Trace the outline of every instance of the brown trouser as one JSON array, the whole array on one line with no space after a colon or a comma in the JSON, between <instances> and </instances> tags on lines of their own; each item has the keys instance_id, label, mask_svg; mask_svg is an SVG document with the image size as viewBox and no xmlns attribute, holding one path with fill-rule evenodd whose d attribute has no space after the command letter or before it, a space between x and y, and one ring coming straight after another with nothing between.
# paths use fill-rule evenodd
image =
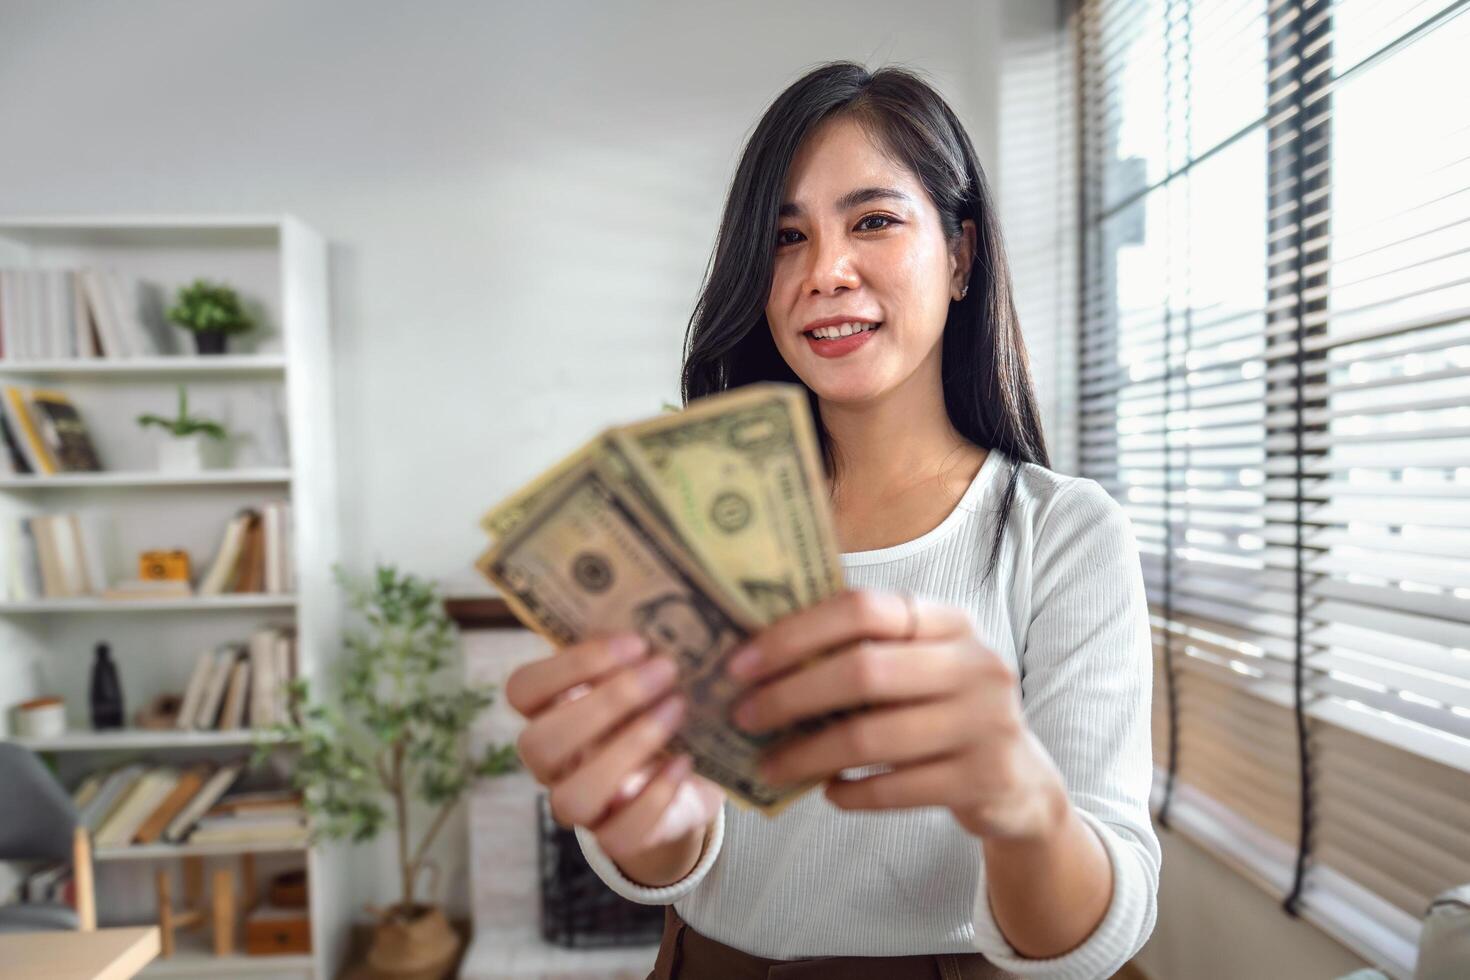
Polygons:
<instances>
[{"instance_id":1,"label":"brown trouser","mask_svg":"<svg viewBox=\"0 0 1470 980\"><path fill-rule=\"evenodd\" d=\"M1008 980L1015 976L997 967L980 954L923 954L888 957L835 956L785 960L756 957L711 939L690 928L677 914L672 904L666 906L664 927L654 969L646 980Z\"/></svg>"}]
</instances>

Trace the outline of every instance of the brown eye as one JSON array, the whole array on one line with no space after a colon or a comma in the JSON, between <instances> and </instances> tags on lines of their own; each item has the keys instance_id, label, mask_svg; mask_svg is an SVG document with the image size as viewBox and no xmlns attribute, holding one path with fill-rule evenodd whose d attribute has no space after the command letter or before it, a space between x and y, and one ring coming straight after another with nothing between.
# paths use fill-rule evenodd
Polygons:
<instances>
[{"instance_id":1,"label":"brown eye","mask_svg":"<svg viewBox=\"0 0 1470 980\"><path fill-rule=\"evenodd\" d=\"M886 215L876 214L865 216L858 224L859 230L881 230L889 225L894 224L896 220ZM868 221L883 221L885 224L878 227L862 228Z\"/></svg>"},{"instance_id":2,"label":"brown eye","mask_svg":"<svg viewBox=\"0 0 1470 980\"><path fill-rule=\"evenodd\" d=\"M784 238L785 235L790 234L798 235L801 234L793 229L784 229L778 232L777 241L777 245L793 244L795 241Z\"/></svg>"}]
</instances>

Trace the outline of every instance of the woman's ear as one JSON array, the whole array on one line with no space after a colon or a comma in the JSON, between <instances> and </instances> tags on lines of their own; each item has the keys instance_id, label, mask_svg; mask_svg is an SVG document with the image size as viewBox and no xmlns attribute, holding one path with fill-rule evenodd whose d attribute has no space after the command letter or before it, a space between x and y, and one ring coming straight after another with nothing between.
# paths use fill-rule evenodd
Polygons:
<instances>
[{"instance_id":1,"label":"woman's ear","mask_svg":"<svg viewBox=\"0 0 1470 980\"><path fill-rule=\"evenodd\" d=\"M967 290L976 252L977 236L975 221L968 218L961 221L961 232L952 257L952 276L951 293L958 300Z\"/></svg>"}]
</instances>

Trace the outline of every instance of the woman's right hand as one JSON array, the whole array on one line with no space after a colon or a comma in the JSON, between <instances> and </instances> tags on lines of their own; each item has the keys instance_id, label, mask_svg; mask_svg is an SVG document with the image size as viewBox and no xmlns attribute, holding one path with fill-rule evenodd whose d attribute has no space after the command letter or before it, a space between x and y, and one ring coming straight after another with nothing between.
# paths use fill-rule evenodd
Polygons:
<instances>
[{"instance_id":1,"label":"woman's right hand","mask_svg":"<svg viewBox=\"0 0 1470 980\"><path fill-rule=\"evenodd\" d=\"M666 745L679 728L687 709L684 698L674 687L678 668L669 656L648 656L648 643L634 632L578 642L518 668L506 679L505 692L508 703L529 721L517 740L517 752L528 770L548 790L552 816L561 826L581 825L593 833L604 852L625 870L640 868L648 878L665 877L661 862L686 863L674 853L693 841L693 857L685 869L667 869L675 881L694 866L706 829L724 803L725 791L718 785L691 772L692 762L686 753L669 758Z\"/></svg>"}]
</instances>

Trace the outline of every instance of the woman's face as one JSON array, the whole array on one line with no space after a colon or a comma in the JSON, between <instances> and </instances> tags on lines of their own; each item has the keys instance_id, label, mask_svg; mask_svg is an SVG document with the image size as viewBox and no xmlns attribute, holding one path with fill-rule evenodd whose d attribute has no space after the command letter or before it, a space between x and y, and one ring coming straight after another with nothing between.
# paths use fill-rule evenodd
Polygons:
<instances>
[{"instance_id":1,"label":"woman's face","mask_svg":"<svg viewBox=\"0 0 1470 980\"><path fill-rule=\"evenodd\" d=\"M965 283L974 241L973 221L966 220L958 255L946 243L936 208L913 173L887 156L856 122L838 117L823 124L800 146L788 174L778 226L771 290L765 314L779 352L801 380L827 402L858 403L890 393L927 364L938 384L940 341L950 304ZM813 328L834 318L838 321L865 321L878 327L839 336L857 327Z\"/></svg>"}]
</instances>

